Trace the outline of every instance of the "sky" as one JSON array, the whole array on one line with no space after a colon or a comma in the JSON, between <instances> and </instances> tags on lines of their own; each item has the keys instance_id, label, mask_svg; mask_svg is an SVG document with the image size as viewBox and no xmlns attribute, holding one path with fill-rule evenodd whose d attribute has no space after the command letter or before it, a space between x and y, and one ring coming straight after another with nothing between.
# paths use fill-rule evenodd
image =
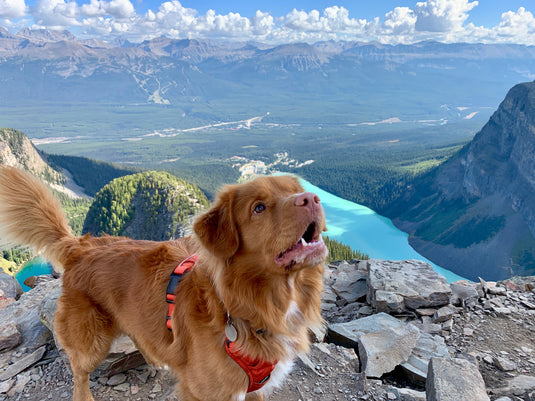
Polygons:
<instances>
[{"instance_id":1,"label":"sky","mask_svg":"<svg viewBox=\"0 0 535 401\"><path fill-rule=\"evenodd\" d=\"M162 36L180 39L192 38L266 42L275 44L295 42L314 42L327 40L374 41L387 44L407 44L427 40L435 40L447 43L462 42L535 44L535 0L436 0L416 1L394 0L261 0L170 0L0 0L0 26L14 33L24 28L58 30L68 30L81 39L95 38L109 41L120 37L135 42Z\"/></svg>"}]
</instances>

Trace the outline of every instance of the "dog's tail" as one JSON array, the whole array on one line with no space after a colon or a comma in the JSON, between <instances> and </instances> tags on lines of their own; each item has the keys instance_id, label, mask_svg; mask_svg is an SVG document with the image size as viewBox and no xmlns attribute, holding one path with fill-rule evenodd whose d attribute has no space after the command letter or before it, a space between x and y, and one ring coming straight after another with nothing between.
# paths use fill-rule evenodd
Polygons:
<instances>
[{"instance_id":1,"label":"dog's tail","mask_svg":"<svg viewBox=\"0 0 535 401\"><path fill-rule=\"evenodd\" d=\"M0 244L2 248L17 246L29 247L37 253L41 254L52 263L55 269L60 272L64 269L62 264L67 247L71 244L75 238L71 232L66 216L58 200L53 194L49 187L37 178L28 173L13 167L0 166Z\"/></svg>"}]
</instances>

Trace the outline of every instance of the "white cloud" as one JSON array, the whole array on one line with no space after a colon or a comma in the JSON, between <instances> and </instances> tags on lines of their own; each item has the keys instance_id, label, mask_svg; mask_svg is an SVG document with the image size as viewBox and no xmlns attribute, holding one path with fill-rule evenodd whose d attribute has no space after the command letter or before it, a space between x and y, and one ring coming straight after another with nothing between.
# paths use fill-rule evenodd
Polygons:
<instances>
[{"instance_id":1,"label":"white cloud","mask_svg":"<svg viewBox=\"0 0 535 401\"><path fill-rule=\"evenodd\" d=\"M496 29L497 36L504 38L527 38L531 37L533 42L535 42L535 19L532 13L528 11L523 7L520 7L517 12L509 11L502 14L502 21Z\"/></svg>"},{"instance_id":2,"label":"white cloud","mask_svg":"<svg viewBox=\"0 0 535 401\"><path fill-rule=\"evenodd\" d=\"M276 43L293 42L311 42L329 40L377 41L390 44L409 43L425 40L480 42L509 42L535 45L535 17L524 7L504 13L500 24L493 27L476 26L472 23L466 23L471 11L478 5L478 1L464 0L427 0L414 3L414 7L397 7L383 16L369 20L357 18L344 7L334 5L321 10L293 10L286 15L278 16L259 10L252 17L244 17L238 13L218 14L216 10L209 10L202 16L196 9L184 7L178 0L165 1L157 9L149 10L144 14L137 14L131 0L91 0L83 5L80 0L37 0L34 7L27 7L24 0L0 0L0 25L14 29L32 19L35 27L71 29L83 37L98 37L109 39L120 35L133 41L139 41L164 35L173 38L228 38L242 40L258 40Z\"/></svg>"},{"instance_id":3,"label":"white cloud","mask_svg":"<svg viewBox=\"0 0 535 401\"><path fill-rule=\"evenodd\" d=\"M83 4L80 8L80 12L83 16L91 18L92 17L109 15L113 17L121 19L123 18L127 18L135 14L135 8L129 0L113 0L109 2L101 0L91 0L89 4Z\"/></svg>"},{"instance_id":4,"label":"white cloud","mask_svg":"<svg viewBox=\"0 0 535 401\"><path fill-rule=\"evenodd\" d=\"M80 25L77 19L78 15L78 7L77 3L73 1L67 3L63 0L38 0L33 9L33 16L36 24L42 27L64 28L68 29L70 27Z\"/></svg>"},{"instance_id":5,"label":"white cloud","mask_svg":"<svg viewBox=\"0 0 535 401\"><path fill-rule=\"evenodd\" d=\"M322 32L329 33L333 32L346 33L351 33L362 32L366 24L366 20L358 20L349 17L349 11L343 7L333 6L326 8L321 16L319 10L313 10L309 12L294 10L281 19L284 27L291 30L306 32Z\"/></svg>"},{"instance_id":6,"label":"white cloud","mask_svg":"<svg viewBox=\"0 0 535 401\"><path fill-rule=\"evenodd\" d=\"M385 16L385 20L383 24L383 33L393 35L405 35L413 32L415 28L417 17L413 10L407 7L397 7L392 11L388 12Z\"/></svg>"},{"instance_id":7,"label":"white cloud","mask_svg":"<svg viewBox=\"0 0 535 401\"><path fill-rule=\"evenodd\" d=\"M469 16L468 12L478 5L478 1L460 0L427 0L429 1L416 3L415 12L417 17L415 29L419 31L438 32L449 32L461 29L463 24Z\"/></svg>"},{"instance_id":8,"label":"white cloud","mask_svg":"<svg viewBox=\"0 0 535 401\"><path fill-rule=\"evenodd\" d=\"M26 5L24 0L0 0L0 18L20 18L26 14Z\"/></svg>"}]
</instances>

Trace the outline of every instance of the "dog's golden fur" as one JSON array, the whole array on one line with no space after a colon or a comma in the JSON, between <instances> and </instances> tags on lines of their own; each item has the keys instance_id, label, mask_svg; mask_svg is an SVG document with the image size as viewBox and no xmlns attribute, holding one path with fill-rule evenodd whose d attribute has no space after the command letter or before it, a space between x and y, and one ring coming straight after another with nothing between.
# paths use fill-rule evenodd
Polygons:
<instances>
[{"instance_id":1,"label":"dog's golden fur","mask_svg":"<svg viewBox=\"0 0 535 401\"><path fill-rule=\"evenodd\" d=\"M297 353L309 349L308 327L321 324L320 308L323 262L327 252L319 234L325 227L323 212L316 196L304 193L297 179L289 177L260 178L248 184L228 186L221 191L211 209L195 220L193 237L167 242L138 241L122 237L76 237L72 235L60 205L45 184L29 174L11 167L0 167L0 239L7 245L27 245L49 259L57 269L63 270L63 288L55 318L55 327L59 340L68 353L74 377L74 401L93 401L89 388L89 375L106 356L113 339L122 332L129 335L150 363L169 366L178 376L177 390L183 401L201 400L206 401L263 400L264 389L245 395L249 378L226 353L224 347L227 312L231 315L238 334L237 344L243 354L269 361L279 361L270 381L275 382ZM166 328L167 306L165 296L170 274L179 262L194 252L201 256L194 269L182 277L177 289L176 305L172 318L173 332ZM306 230L310 249L299 242Z\"/></svg>"}]
</instances>

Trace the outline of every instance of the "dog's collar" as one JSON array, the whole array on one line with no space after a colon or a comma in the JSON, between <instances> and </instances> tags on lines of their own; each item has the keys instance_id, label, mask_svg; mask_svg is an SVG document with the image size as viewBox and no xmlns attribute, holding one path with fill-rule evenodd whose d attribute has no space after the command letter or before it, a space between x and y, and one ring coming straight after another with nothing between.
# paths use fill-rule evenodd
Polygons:
<instances>
[{"instance_id":1,"label":"dog's collar","mask_svg":"<svg viewBox=\"0 0 535 401\"><path fill-rule=\"evenodd\" d=\"M260 359L253 359L246 355L242 354L236 345L235 341L237 337L231 341L226 334L225 343L225 349L227 353L244 371L247 375L249 380L249 384L247 392L252 392L261 389L268 381L277 363L278 362L267 362ZM172 321L171 317L175 306L176 294L176 288L182 276L194 267L199 257L199 254L193 254L181 262L174 270L171 274L170 281L167 288L166 295L166 300L168 304L168 313L166 321L167 328L172 332ZM227 324L235 330L229 313L227 311Z\"/></svg>"}]
</instances>

